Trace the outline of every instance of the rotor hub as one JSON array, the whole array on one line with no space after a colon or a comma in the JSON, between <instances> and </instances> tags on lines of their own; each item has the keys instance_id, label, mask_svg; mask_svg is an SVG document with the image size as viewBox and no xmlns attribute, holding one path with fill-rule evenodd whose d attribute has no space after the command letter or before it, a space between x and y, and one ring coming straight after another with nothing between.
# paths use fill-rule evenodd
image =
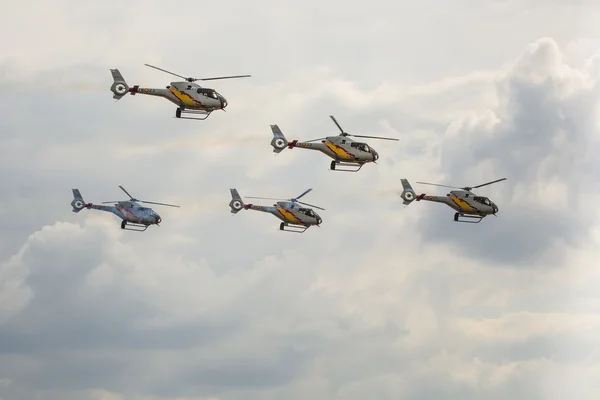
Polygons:
<instances>
[{"instance_id":1,"label":"rotor hub","mask_svg":"<svg viewBox=\"0 0 600 400\"><path fill-rule=\"evenodd\" d=\"M127 88L124 84L120 83L115 86L115 91L120 94L123 94L127 92Z\"/></svg>"},{"instance_id":2,"label":"rotor hub","mask_svg":"<svg viewBox=\"0 0 600 400\"><path fill-rule=\"evenodd\" d=\"M280 148L282 149L286 147L287 143L286 141L280 138L277 138L274 143L276 147L276 148Z\"/></svg>"}]
</instances>

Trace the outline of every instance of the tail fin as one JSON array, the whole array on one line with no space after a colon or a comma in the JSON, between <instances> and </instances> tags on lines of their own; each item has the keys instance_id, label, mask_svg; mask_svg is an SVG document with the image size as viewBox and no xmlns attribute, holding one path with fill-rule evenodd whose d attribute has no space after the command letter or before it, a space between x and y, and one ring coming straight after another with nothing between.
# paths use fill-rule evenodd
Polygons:
<instances>
[{"instance_id":1,"label":"tail fin","mask_svg":"<svg viewBox=\"0 0 600 400\"><path fill-rule=\"evenodd\" d=\"M129 87L118 69L110 69L113 79L113 83L110 89L113 93L113 98L118 100L128 93Z\"/></svg>"},{"instance_id":2,"label":"tail fin","mask_svg":"<svg viewBox=\"0 0 600 400\"><path fill-rule=\"evenodd\" d=\"M403 204L408 205L413 201L414 201L416 197L415 193L407 179L401 179L401 182L403 187L403 191L400 196L403 200Z\"/></svg>"},{"instance_id":3,"label":"tail fin","mask_svg":"<svg viewBox=\"0 0 600 400\"><path fill-rule=\"evenodd\" d=\"M73 209L71 210L76 213L77 213L82 210L85 206L85 203L78 189L72 189L74 199L72 200L71 204Z\"/></svg>"},{"instance_id":4,"label":"tail fin","mask_svg":"<svg viewBox=\"0 0 600 400\"><path fill-rule=\"evenodd\" d=\"M271 129L273 133L273 138L271 142L271 144L273 147L273 152L278 153L285 149L288 143L287 140L283 134L278 126L279 125L271 125Z\"/></svg>"},{"instance_id":5,"label":"tail fin","mask_svg":"<svg viewBox=\"0 0 600 400\"><path fill-rule=\"evenodd\" d=\"M234 189L230 189L232 199L229 204L229 205L231 209L231 213L235 214L244 208L244 204L239 194L235 188Z\"/></svg>"}]
</instances>

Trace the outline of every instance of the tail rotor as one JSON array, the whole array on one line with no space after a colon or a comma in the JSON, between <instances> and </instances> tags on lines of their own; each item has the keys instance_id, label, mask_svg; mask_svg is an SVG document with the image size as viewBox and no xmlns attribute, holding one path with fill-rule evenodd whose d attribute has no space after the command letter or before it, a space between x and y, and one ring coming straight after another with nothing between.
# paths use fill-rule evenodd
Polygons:
<instances>
[{"instance_id":1,"label":"tail rotor","mask_svg":"<svg viewBox=\"0 0 600 400\"><path fill-rule=\"evenodd\" d=\"M86 205L78 189L72 189L73 195L73 199L71 203L73 213L77 213L83 209Z\"/></svg>"},{"instance_id":2,"label":"tail rotor","mask_svg":"<svg viewBox=\"0 0 600 400\"><path fill-rule=\"evenodd\" d=\"M238 189L232 188L234 189L230 189L231 196L232 198L229 204L229 206L231 209L231 213L234 214L238 213L238 212L244 208L244 203L242 199L237 190Z\"/></svg>"},{"instance_id":3,"label":"tail rotor","mask_svg":"<svg viewBox=\"0 0 600 400\"><path fill-rule=\"evenodd\" d=\"M121 99L124 96L129 92L129 87L118 69L110 69L113 79L113 83L110 88L113 93L113 98L117 100Z\"/></svg>"},{"instance_id":4,"label":"tail rotor","mask_svg":"<svg viewBox=\"0 0 600 400\"><path fill-rule=\"evenodd\" d=\"M409 205L410 203L416 199L416 194L412 188L408 180L403 178L401 181L403 187L403 191L400 196L403 200L403 204L405 205Z\"/></svg>"},{"instance_id":5,"label":"tail rotor","mask_svg":"<svg viewBox=\"0 0 600 400\"><path fill-rule=\"evenodd\" d=\"M271 146L273 147L273 152L278 154L279 153L285 149L288 145L288 141L287 140L278 126L279 125L271 125L271 129L273 134L273 138L271 142Z\"/></svg>"}]
</instances>

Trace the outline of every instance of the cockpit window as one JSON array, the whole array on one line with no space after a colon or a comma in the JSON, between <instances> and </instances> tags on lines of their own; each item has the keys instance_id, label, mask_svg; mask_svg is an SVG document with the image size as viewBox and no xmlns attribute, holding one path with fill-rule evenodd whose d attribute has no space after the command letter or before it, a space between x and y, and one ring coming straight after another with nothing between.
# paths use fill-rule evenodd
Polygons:
<instances>
[{"instance_id":1,"label":"cockpit window","mask_svg":"<svg viewBox=\"0 0 600 400\"><path fill-rule=\"evenodd\" d=\"M213 90L201 88L198 88L197 91L198 94L204 94L205 96L217 99L218 98L215 91Z\"/></svg>"},{"instance_id":2,"label":"cockpit window","mask_svg":"<svg viewBox=\"0 0 600 400\"><path fill-rule=\"evenodd\" d=\"M490 206L491 204L489 199L485 197L474 197L474 200L480 203Z\"/></svg>"},{"instance_id":3,"label":"cockpit window","mask_svg":"<svg viewBox=\"0 0 600 400\"><path fill-rule=\"evenodd\" d=\"M301 208L300 207L299 212L300 212L308 216L313 217L315 216L314 212L311 209Z\"/></svg>"},{"instance_id":4,"label":"cockpit window","mask_svg":"<svg viewBox=\"0 0 600 400\"><path fill-rule=\"evenodd\" d=\"M356 148L359 150L367 152L369 152L369 148L366 144L362 143L353 142L352 144L351 142L351 147Z\"/></svg>"}]
</instances>

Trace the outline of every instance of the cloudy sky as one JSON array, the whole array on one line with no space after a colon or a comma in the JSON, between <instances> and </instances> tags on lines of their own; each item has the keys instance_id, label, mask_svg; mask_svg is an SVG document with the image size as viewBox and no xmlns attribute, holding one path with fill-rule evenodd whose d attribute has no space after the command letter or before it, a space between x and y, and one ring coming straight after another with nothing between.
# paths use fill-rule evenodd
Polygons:
<instances>
[{"instance_id":1,"label":"cloudy sky","mask_svg":"<svg viewBox=\"0 0 600 400\"><path fill-rule=\"evenodd\" d=\"M599 177L600 123L600 6L594 0L441 0L348 2L339 0L287 3L279 1L177 2L142 0L4 2L0 22L0 217L0 400L82 400L529 399L596 399L600 388L600 246ZM165 100L138 96L112 100L110 68L119 68L128 83L163 88L173 77L144 66L144 62L195 77L252 74L252 78L211 83L230 102L226 112L216 112L203 122L174 119L175 106ZM400 142L369 141L382 158L354 175L328 171L329 159L317 153L291 150L272 154L270 124L278 124L289 139L312 139L336 132L330 113L351 133L398 137ZM446 193L414 181L470 186L506 176L506 181L478 190L499 204L499 214L476 225L454 223L450 208L426 202L402 206L400 178L408 178L417 192ZM305 201L324 207L322 226L297 235L280 232L274 216L246 211L231 216L228 205L233 186L244 196L291 197L313 187ZM120 184L140 199L180 204L182 209L156 207L164 222L142 234L121 231L116 216L93 211L71 212L72 188L78 187L87 202L123 199Z\"/></svg>"}]
</instances>

